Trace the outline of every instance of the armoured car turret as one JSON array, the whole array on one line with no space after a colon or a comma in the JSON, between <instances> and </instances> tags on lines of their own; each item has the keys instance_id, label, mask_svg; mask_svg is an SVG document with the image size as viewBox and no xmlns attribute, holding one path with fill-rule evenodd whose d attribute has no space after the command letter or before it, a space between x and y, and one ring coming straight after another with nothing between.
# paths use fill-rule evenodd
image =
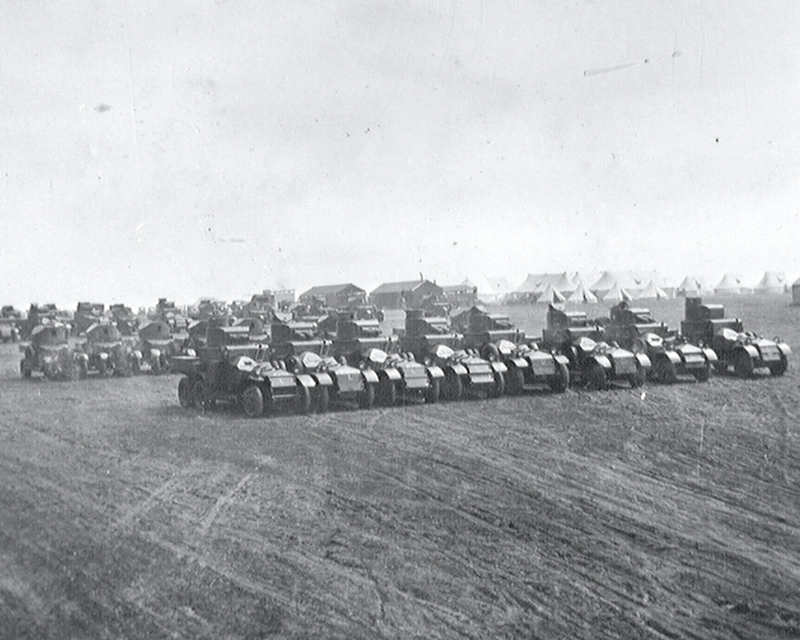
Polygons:
<instances>
[{"instance_id":1,"label":"armoured car turret","mask_svg":"<svg viewBox=\"0 0 800 640\"><path fill-rule=\"evenodd\" d=\"M506 315L489 313L481 307L475 306L453 317L453 324L464 336L464 347L477 349L482 357L491 362L499 361L505 364L508 370L506 374L506 390L509 395L518 395L527 387L531 388L545 385L555 392L564 392L569 386L569 378L568 360L565 355L551 353L540 349L536 343L527 339L525 333L514 326Z\"/></svg>"},{"instance_id":2,"label":"armoured car turret","mask_svg":"<svg viewBox=\"0 0 800 640\"><path fill-rule=\"evenodd\" d=\"M624 348L647 354L652 364L647 376L649 380L669 384L673 383L681 376L692 376L701 383L707 381L712 367L717 363L718 359L713 349L692 344L677 332L669 329L667 325L653 319L649 309L631 307L625 300L610 309L610 321L605 327L607 339L618 342Z\"/></svg>"},{"instance_id":3,"label":"armoured car turret","mask_svg":"<svg viewBox=\"0 0 800 640\"><path fill-rule=\"evenodd\" d=\"M399 338L400 352L412 354L417 361L429 366L435 366L443 370L444 376L442 383L442 395L445 399L454 400L462 398L464 394L481 393L492 396L503 395L505 388L505 374L508 368L501 362L490 362L480 357L474 349L465 350L461 348L462 336L452 331L446 317L425 317L423 309L411 309L406 311L405 327Z\"/></svg>"},{"instance_id":4,"label":"armoured car turret","mask_svg":"<svg viewBox=\"0 0 800 640\"><path fill-rule=\"evenodd\" d=\"M786 343L777 338L773 340L766 339L752 332L745 332L742 321L737 318L726 318L723 304L704 304L700 298L687 298L685 304L685 319L681 324L681 332L691 340L709 346L717 353L718 361L715 366L720 373L725 372L732 368L735 374L742 378L750 378L757 369L768 369L772 376L781 376L786 372L791 349Z\"/></svg>"},{"instance_id":5,"label":"armoured car turret","mask_svg":"<svg viewBox=\"0 0 800 640\"><path fill-rule=\"evenodd\" d=\"M269 351L266 345L254 343L248 327L212 327L208 328L205 346L201 347L197 356L174 356L173 361L174 370L184 374L179 381L178 392L180 404L185 408L207 409L218 402L239 403L248 417L258 417L274 410L278 404L292 405L297 413L307 413L311 405L311 392L316 383L310 376L290 373L269 360Z\"/></svg>"},{"instance_id":6,"label":"armoured car turret","mask_svg":"<svg viewBox=\"0 0 800 640\"><path fill-rule=\"evenodd\" d=\"M559 353L569 359L570 378L592 390L606 388L609 382L625 381L635 388L644 384L651 362L645 353L634 353L620 347L615 343L606 343L604 329L596 323L588 319L585 312L568 312L552 304L548 307L546 327L543 331L542 347L546 350Z\"/></svg>"}]
</instances>

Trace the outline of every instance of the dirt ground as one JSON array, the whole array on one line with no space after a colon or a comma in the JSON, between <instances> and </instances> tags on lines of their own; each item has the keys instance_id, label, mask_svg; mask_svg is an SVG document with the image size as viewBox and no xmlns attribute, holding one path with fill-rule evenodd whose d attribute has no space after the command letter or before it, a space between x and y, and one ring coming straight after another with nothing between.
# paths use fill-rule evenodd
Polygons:
<instances>
[{"instance_id":1,"label":"dirt ground","mask_svg":"<svg viewBox=\"0 0 800 640\"><path fill-rule=\"evenodd\" d=\"M16 346L0 345L0 638L168 638L426 638L799 638L800 634L800 442L798 368L800 310L783 297L725 300L730 314L744 318L748 328L785 338L797 354L784 378L743 381L731 377L597 393L531 394L522 397L364 411L350 410L300 417L288 414L253 421L225 408L204 415L179 408L176 375L58 383L19 379ZM537 334L545 320L542 307L515 307L507 310L521 327ZM681 300L649 305L673 325L682 315ZM589 315L602 315L604 308L591 306Z\"/></svg>"}]
</instances>

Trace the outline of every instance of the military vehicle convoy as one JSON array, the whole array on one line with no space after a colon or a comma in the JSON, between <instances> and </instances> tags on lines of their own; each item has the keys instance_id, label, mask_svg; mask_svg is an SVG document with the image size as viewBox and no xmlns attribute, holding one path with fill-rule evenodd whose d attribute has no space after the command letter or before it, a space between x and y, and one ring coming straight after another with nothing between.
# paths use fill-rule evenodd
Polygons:
<instances>
[{"instance_id":1,"label":"military vehicle convoy","mask_svg":"<svg viewBox=\"0 0 800 640\"><path fill-rule=\"evenodd\" d=\"M700 382L708 381L712 367L717 364L718 358L713 349L692 344L677 332L669 329L666 324L655 321L647 308L633 308L626 301L622 301L610 309L610 321L605 327L606 335L609 340L615 341L623 347L647 355L652 364L648 374L649 380L666 384L671 384L677 381L679 376L691 376Z\"/></svg>"},{"instance_id":2,"label":"military vehicle convoy","mask_svg":"<svg viewBox=\"0 0 800 640\"><path fill-rule=\"evenodd\" d=\"M77 380L80 374L81 361L84 356L71 347L69 340L69 328L63 324L50 323L37 325L32 329L29 342L21 343L19 347L24 356L20 362L20 373L23 378L31 378L34 373L41 373L47 380Z\"/></svg>"},{"instance_id":3,"label":"military vehicle convoy","mask_svg":"<svg viewBox=\"0 0 800 640\"><path fill-rule=\"evenodd\" d=\"M175 371L184 374L179 380L178 391L179 403L185 408L208 409L218 402L240 404L246 416L255 418L274 411L277 405L290 405L299 414L308 413L311 407L311 391L316 384L310 375L290 373L268 359L269 352L266 346L252 342L249 326L219 327L209 326L206 341L197 356L175 356L171 362Z\"/></svg>"},{"instance_id":4,"label":"military vehicle convoy","mask_svg":"<svg viewBox=\"0 0 800 640\"><path fill-rule=\"evenodd\" d=\"M525 333L516 328L510 321L507 315L490 314L478 306L474 306L453 318L453 324L463 335L463 345L467 348L477 348L482 357L491 362L501 362L507 367L506 378L506 392L510 395L519 395L524 389L545 386L557 393L565 392L570 385L569 361L566 356L541 350L536 342L527 339Z\"/></svg>"},{"instance_id":5,"label":"military vehicle convoy","mask_svg":"<svg viewBox=\"0 0 800 640\"><path fill-rule=\"evenodd\" d=\"M720 373L725 373L732 368L735 375L741 378L751 378L756 370L767 369L772 376L781 376L786 372L788 365L788 357L791 353L790 347L779 339L771 340L762 337L752 332L745 332L742 321L737 318L726 318L723 304L703 304L701 298L687 298L685 304L685 319L681 323L681 331L689 340L707 345L714 350L718 358L715 368Z\"/></svg>"},{"instance_id":6,"label":"military vehicle convoy","mask_svg":"<svg viewBox=\"0 0 800 640\"><path fill-rule=\"evenodd\" d=\"M447 318L443 317L426 317L423 309L408 309L406 313L405 326L399 335L399 348L401 352L410 353L417 361L429 366L435 366L442 370L444 375L441 385L442 398L449 400L458 400L467 395L481 394L496 398L505 392L505 374L508 368L501 361L490 362L478 355L475 349L466 350L461 348L462 336L452 331Z\"/></svg>"},{"instance_id":7,"label":"military vehicle convoy","mask_svg":"<svg viewBox=\"0 0 800 640\"><path fill-rule=\"evenodd\" d=\"M569 362L570 376L590 390L604 390L611 382L628 382L632 388L637 388L645 382L651 363L646 353L634 353L615 344L606 342L604 328L595 322L588 319L585 312L568 312L551 304L548 309L542 343L545 350L552 350L566 356Z\"/></svg>"}]
</instances>

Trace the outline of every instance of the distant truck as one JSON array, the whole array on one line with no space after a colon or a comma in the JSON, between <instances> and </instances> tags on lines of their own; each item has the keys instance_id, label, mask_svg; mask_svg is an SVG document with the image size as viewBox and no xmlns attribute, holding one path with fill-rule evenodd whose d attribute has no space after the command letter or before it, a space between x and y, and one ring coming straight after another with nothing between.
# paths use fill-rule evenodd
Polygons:
<instances>
[{"instance_id":1,"label":"distant truck","mask_svg":"<svg viewBox=\"0 0 800 640\"><path fill-rule=\"evenodd\" d=\"M790 346L777 338L773 340L764 338L752 332L745 332L742 321L737 318L726 318L723 304L703 304L701 298L687 298L685 304L685 319L681 324L681 332L691 340L709 346L717 353L718 361L715 366L720 373L726 372L732 368L735 375L742 378L750 378L757 369L767 369L772 376L782 376L788 368L788 357L791 353Z\"/></svg>"}]
</instances>

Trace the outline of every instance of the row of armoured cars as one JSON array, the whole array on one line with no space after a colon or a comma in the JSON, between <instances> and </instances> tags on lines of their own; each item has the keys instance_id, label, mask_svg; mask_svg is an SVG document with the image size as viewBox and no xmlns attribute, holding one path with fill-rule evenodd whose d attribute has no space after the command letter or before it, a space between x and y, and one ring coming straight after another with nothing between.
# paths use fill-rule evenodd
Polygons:
<instances>
[{"instance_id":1,"label":"row of armoured cars","mask_svg":"<svg viewBox=\"0 0 800 640\"><path fill-rule=\"evenodd\" d=\"M572 384L596 391L620 382L636 389L647 380L669 384L684 376L707 382L713 369L721 372L732 368L740 377L749 377L757 368L766 368L774 377L785 373L790 349L786 344L743 333L740 320L725 320L723 308L690 298L680 333L653 319L648 309L631 307L623 302L611 309L611 318L590 321L583 312L569 312L551 304L542 338L530 339L505 317L474 307L452 318L427 316L423 310L407 310L404 328L384 336L377 318L358 318L353 311L336 313L335 324L323 331L317 322L300 320L273 323L268 337L263 327L242 322L235 326L208 326L204 343L192 354L173 358L173 369L182 373L177 392L182 407L206 409L220 402L239 404L249 417L261 416L282 404L292 405L297 412L326 411L332 402L350 402L369 409L376 402L387 407L416 398L432 404L442 399L458 400L468 396L494 397L505 394L514 395L539 387L561 394Z\"/></svg>"},{"instance_id":2,"label":"row of armoured cars","mask_svg":"<svg viewBox=\"0 0 800 640\"><path fill-rule=\"evenodd\" d=\"M51 380L74 380L95 373L102 377L137 375L146 368L155 373L169 372L172 357L179 352L180 348L167 323L162 321L150 321L141 326L135 335L123 335L116 323L96 322L90 325L76 338L70 337L70 325L58 322L49 322L37 325L31 330L29 339L19 344L23 355L19 365L22 377L29 378L38 373Z\"/></svg>"}]
</instances>

